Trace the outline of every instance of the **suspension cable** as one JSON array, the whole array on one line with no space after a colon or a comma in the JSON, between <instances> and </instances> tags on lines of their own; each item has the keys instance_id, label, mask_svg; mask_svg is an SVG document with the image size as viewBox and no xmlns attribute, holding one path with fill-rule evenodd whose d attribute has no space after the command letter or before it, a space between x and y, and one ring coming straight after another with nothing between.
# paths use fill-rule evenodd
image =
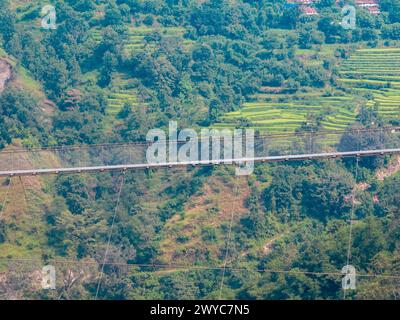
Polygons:
<instances>
[{"instance_id":1,"label":"suspension cable","mask_svg":"<svg viewBox=\"0 0 400 320\"><path fill-rule=\"evenodd\" d=\"M102 264L100 276L97 287L95 299L96 301L98 296L104 272L104 268L106 264L109 249L113 232L113 229L118 209L120 201L121 195L125 180L124 172L122 176L122 177L119 189L115 208L111 226L110 229L109 235L103 262Z\"/></svg>"}]
</instances>

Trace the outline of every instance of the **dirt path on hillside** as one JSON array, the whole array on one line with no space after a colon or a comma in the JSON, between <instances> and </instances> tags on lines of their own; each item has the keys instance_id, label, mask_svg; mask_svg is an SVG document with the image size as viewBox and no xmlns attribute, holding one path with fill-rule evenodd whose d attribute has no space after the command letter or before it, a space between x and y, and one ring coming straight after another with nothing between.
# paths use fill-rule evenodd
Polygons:
<instances>
[{"instance_id":1,"label":"dirt path on hillside","mask_svg":"<svg viewBox=\"0 0 400 320\"><path fill-rule=\"evenodd\" d=\"M393 160L390 161L389 165L385 168L378 170L375 176L378 181L383 181L387 178L399 172L400 172L400 156L396 156ZM366 191L370 186L370 184L363 182L361 182L356 185L354 192L361 191ZM374 196L374 202L377 203L379 202L379 199L376 193ZM355 205L359 205L362 203L358 200L354 198L354 203ZM349 202L352 196L349 196L348 198Z\"/></svg>"},{"instance_id":2,"label":"dirt path on hillside","mask_svg":"<svg viewBox=\"0 0 400 320\"><path fill-rule=\"evenodd\" d=\"M387 168L382 169L377 172L376 176L379 181L382 181L386 178L390 176L395 174L400 171L400 156L398 156L392 161L391 161Z\"/></svg>"},{"instance_id":3,"label":"dirt path on hillside","mask_svg":"<svg viewBox=\"0 0 400 320\"><path fill-rule=\"evenodd\" d=\"M0 93L3 92L4 89L8 81L11 79L12 75L12 68L10 64L5 61L0 59Z\"/></svg>"}]
</instances>

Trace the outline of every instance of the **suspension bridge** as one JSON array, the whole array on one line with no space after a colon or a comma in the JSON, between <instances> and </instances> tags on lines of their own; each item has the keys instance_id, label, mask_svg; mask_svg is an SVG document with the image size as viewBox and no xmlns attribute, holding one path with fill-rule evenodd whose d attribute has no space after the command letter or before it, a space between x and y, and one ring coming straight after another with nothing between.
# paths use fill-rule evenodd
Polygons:
<instances>
[{"instance_id":1,"label":"suspension bridge","mask_svg":"<svg viewBox=\"0 0 400 320\"><path fill-rule=\"evenodd\" d=\"M33 175L82 173L144 169L170 168L183 166L240 165L250 162L258 163L264 162L316 160L334 158L357 157L357 168L359 157L378 156L400 154L400 127L386 127L370 129L360 129L330 132L310 132L274 135L260 135L256 136L252 145L254 155L250 157L219 157L208 160L197 159L186 161L168 161L155 163L147 161L146 152L152 143L144 142L68 146L34 149L14 148L8 148L0 152L0 177L26 176ZM153 268L177 270L221 270L222 274L220 285L220 298L223 290L225 270L240 270L228 265L230 235L235 211L235 201L233 201L232 210L223 266L199 266L159 265L153 264L148 266ZM96 294L96 299L101 285L105 265L113 265L107 259L112 236L114 223L124 182L122 176L103 262L90 262L101 267L101 274L99 278ZM341 271L328 273L292 270L278 270L256 269L257 272L343 276ZM355 194L352 193L352 207L349 219L350 223L347 259L347 265L351 264L352 224L354 212ZM398 279L399 275L371 274L359 274L360 277L380 277L393 280ZM14 261L37 263L43 263L40 259L35 258L19 259L6 258L9 262ZM186 141L165 141L166 145L176 145L177 152L184 147ZM76 261L54 261L51 263L68 264L84 264ZM0 212L1 219L7 201L8 190ZM224 147L226 141L220 140L218 145ZM195 141L196 145L200 146L205 141ZM212 145L207 147L212 154ZM135 264L124 264L128 267ZM8 185L9 191L11 185L11 181ZM137 264L134 266L147 267ZM343 297L346 298L346 290ZM238 193L236 188L235 197Z\"/></svg>"},{"instance_id":2,"label":"suspension bridge","mask_svg":"<svg viewBox=\"0 0 400 320\"><path fill-rule=\"evenodd\" d=\"M122 171L140 169L150 169L192 166L235 165L239 166L248 163L313 160L332 158L358 157L400 154L400 127L382 127L370 129L357 129L344 131L324 132L311 132L269 135L256 135L252 144L252 157L242 156L235 157L233 152L227 156L221 157L226 141L221 137L217 144L223 148L210 159L202 160L200 155L185 161L172 161L148 162L146 152L152 143L146 142L140 142L56 147L36 149L7 149L0 152L0 177L72 173L115 171ZM175 144L177 153L188 141L166 141L166 145ZM200 138L195 143L200 149L203 142ZM213 146L208 144L208 150L211 155ZM244 139L242 147L246 148Z\"/></svg>"}]
</instances>

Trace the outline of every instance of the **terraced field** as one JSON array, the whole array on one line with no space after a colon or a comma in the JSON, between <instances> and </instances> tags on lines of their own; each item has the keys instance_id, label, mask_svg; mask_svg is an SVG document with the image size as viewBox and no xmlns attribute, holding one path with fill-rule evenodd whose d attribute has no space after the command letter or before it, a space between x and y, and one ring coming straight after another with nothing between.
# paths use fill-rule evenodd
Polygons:
<instances>
[{"instance_id":1,"label":"terraced field","mask_svg":"<svg viewBox=\"0 0 400 320\"><path fill-rule=\"evenodd\" d=\"M358 110L361 105L375 108L385 120L400 119L400 48L381 48L379 49L362 49L357 51L340 66L340 77L339 81L343 86L353 90L353 93L339 93L334 96L326 97L320 92L314 90L288 95L276 93L266 93L262 91L253 96L254 101L245 103L240 110L226 114L215 127L220 128L231 128L238 127L243 121L256 129L273 133L292 132L304 124L319 124L320 129L329 130L337 130L344 129L355 121ZM310 50L299 50L299 54L314 64L315 57L322 55ZM325 57L334 52L333 47L321 51ZM365 97L367 93L372 94L372 99L368 101Z\"/></svg>"},{"instance_id":2,"label":"terraced field","mask_svg":"<svg viewBox=\"0 0 400 320\"><path fill-rule=\"evenodd\" d=\"M128 38L125 44L125 50L129 53L134 53L142 50L151 48L151 44L146 46L145 37L153 33L157 32L165 38L178 39L182 40L182 44L185 46L189 46L192 41L183 39L183 35L185 34L186 30L180 27L160 27L156 28L146 27L143 26L139 27L130 26L128 29ZM93 29L93 37L95 41L100 42L102 37L100 29Z\"/></svg>"},{"instance_id":3,"label":"terraced field","mask_svg":"<svg viewBox=\"0 0 400 320\"><path fill-rule=\"evenodd\" d=\"M141 27L136 27L130 26L128 31L129 35L124 47L127 54L130 54L138 52L142 50L147 50L152 48L151 44L146 44L145 38L156 31L165 38L178 39L185 45L190 45L191 42L183 39L184 32L186 32L184 28L174 27L163 27L159 28ZM108 95L108 105L107 114L114 116L120 112L126 103L132 107L140 107L146 105L138 100L136 89L132 88L129 77L122 74L115 74L113 77L112 89ZM96 42L100 42L102 37L100 30L94 29L92 35Z\"/></svg>"},{"instance_id":4,"label":"terraced field","mask_svg":"<svg viewBox=\"0 0 400 320\"><path fill-rule=\"evenodd\" d=\"M123 74L115 74L113 81L112 90L108 94L108 103L107 114L115 116L121 111L125 104L129 105L133 108L138 107L145 105L145 104L140 102L137 96L137 92L135 88L131 88L131 83L129 78Z\"/></svg>"},{"instance_id":5,"label":"terraced field","mask_svg":"<svg viewBox=\"0 0 400 320\"><path fill-rule=\"evenodd\" d=\"M379 113L383 118L398 119L400 118L400 91L392 89L385 89L378 93L374 94L374 99L368 102L367 105L371 107L376 107Z\"/></svg>"},{"instance_id":6,"label":"terraced field","mask_svg":"<svg viewBox=\"0 0 400 320\"><path fill-rule=\"evenodd\" d=\"M367 106L375 108L380 115L385 119L389 120L394 119L400 119L400 48L382 48L380 49L365 49L359 50L348 59L342 66L340 73L341 77L340 81L350 87L356 92L363 93L369 92L373 95L373 99L367 102Z\"/></svg>"},{"instance_id":7,"label":"terraced field","mask_svg":"<svg viewBox=\"0 0 400 320\"><path fill-rule=\"evenodd\" d=\"M107 114L111 115L115 115L119 113L122 109L125 104L127 104L131 106L138 106L138 102L137 97L134 91L132 90L126 90L120 89L110 93L108 96L108 105Z\"/></svg>"},{"instance_id":8,"label":"terraced field","mask_svg":"<svg viewBox=\"0 0 400 320\"><path fill-rule=\"evenodd\" d=\"M18 20L29 20L38 18L42 7L47 4L49 3L44 0L40 0L32 2L33 1L19 0L13 0L15 1L10 1L11 7L12 8L16 11Z\"/></svg>"},{"instance_id":9,"label":"terraced field","mask_svg":"<svg viewBox=\"0 0 400 320\"><path fill-rule=\"evenodd\" d=\"M304 124L313 125L317 125L324 130L337 130L344 129L355 121L357 111L361 101L353 96L344 94L343 92L336 92L331 96L324 96L324 90L317 90L314 88L302 88L302 91L294 94L284 94L278 92L272 92L270 88L260 88L259 92L251 97L252 101L246 102L240 110L226 114L222 119L221 123L215 125L216 128L231 128L240 126L240 123L244 121L252 127L263 132L276 133L292 132L299 128ZM325 45L318 49L297 49L296 56L308 66L313 66L322 65L324 59L333 58L337 47L336 45Z\"/></svg>"},{"instance_id":10,"label":"terraced field","mask_svg":"<svg viewBox=\"0 0 400 320\"><path fill-rule=\"evenodd\" d=\"M354 121L356 114L354 105L351 97L343 96L336 97L317 97L299 102L250 102L245 104L240 110L226 114L222 122L216 125L217 128L232 128L236 127L239 119L244 119L252 124L252 127L261 131L267 131L272 133L291 132L295 130L303 124L315 122L317 118L323 114L328 114L320 119L322 127L327 130L336 130L345 128Z\"/></svg>"}]
</instances>

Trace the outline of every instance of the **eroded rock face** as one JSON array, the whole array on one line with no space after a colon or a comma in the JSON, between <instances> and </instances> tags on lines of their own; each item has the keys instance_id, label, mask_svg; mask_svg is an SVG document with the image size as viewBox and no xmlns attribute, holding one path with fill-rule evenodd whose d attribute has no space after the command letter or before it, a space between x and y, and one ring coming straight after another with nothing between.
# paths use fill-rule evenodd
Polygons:
<instances>
[{"instance_id":1,"label":"eroded rock face","mask_svg":"<svg viewBox=\"0 0 400 320\"><path fill-rule=\"evenodd\" d=\"M12 68L10 64L5 61L0 59L0 93L4 90L5 86L12 76Z\"/></svg>"}]
</instances>

